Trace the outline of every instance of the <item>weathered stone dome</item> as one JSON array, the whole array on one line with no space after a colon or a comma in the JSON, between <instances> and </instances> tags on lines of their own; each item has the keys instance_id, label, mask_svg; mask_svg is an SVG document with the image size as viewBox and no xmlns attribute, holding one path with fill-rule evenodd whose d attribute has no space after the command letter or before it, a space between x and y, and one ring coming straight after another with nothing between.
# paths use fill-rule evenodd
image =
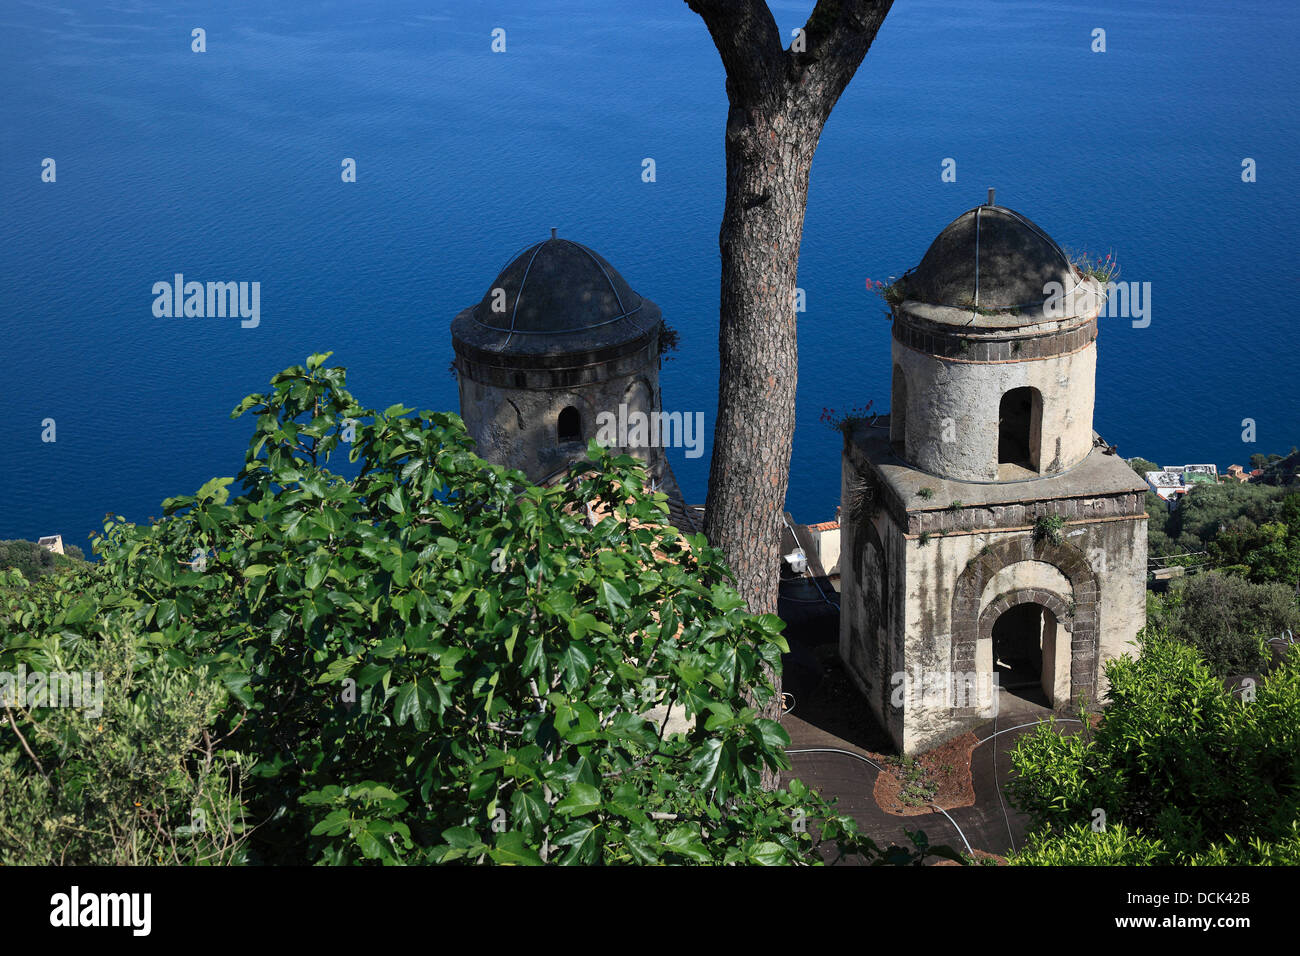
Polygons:
<instances>
[{"instance_id":1,"label":"weathered stone dome","mask_svg":"<svg viewBox=\"0 0 1300 956\"><path fill-rule=\"evenodd\" d=\"M1021 214L1005 207L989 204L975 207L959 216L938 235L915 270L905 278L904 290L905 298L930 305L986 311L1038 310L1050 296L1044 291L1050 282L1060 283L1059 288L1068 291L1078 284L1079 278L1065 253L1043 230Z\"/></svg>"},{"instance_id":2,"label":"weathered stone dome","mask_svg":"<svg viewBox=\"0 0 1300 956\"><path fill-rule=\"evenodd\" d=\"M647 415L660 411L659 370L662 315L655 303L637 294L605 259L580 243L556 237L553 229L550 239L533 244L513 256L488 287L480 301L461 310L450 325L461 416L483 459L523 471L537 482L585 454L589 441L602 435L602 414ZM620 434L618 449L640 457L656 480L669 482L667 462L659 446Z\"/></svg>"},{"instance_id":3,"label":"weathered stone dome","mask_svg":"<svg viewBox=\"0 0 1300 956\"><path fill-rule=\"evenodd\" d=\"M516 254L489 286L480 302L460 313L452 324L453 340L490 352L525 354L590 353L630 345L657 333L661 316L656 304L640 296L602 256L578 242L553 236Z\"/></svg>"}]
</instances>

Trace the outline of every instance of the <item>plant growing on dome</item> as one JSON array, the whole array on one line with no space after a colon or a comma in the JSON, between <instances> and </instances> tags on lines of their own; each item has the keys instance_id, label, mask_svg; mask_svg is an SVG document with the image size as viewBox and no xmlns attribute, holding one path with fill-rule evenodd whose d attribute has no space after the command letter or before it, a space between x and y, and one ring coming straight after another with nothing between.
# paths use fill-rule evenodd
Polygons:
<instances>
[{"instance_id":1,"label":"plant growing on dome","mask_svg":"<svg viewBox=\"0 0 1300 956\"><path fill-rule=\"evenodd\" d=\"M902 279L896 279L891 276L889 283L876 280L866 279L866 286L868 290L878 295L891 307L901 304L906 298L906 290ZM892 316L892 312L886 313Z\"/></svg>"},{"instance_id":2,"label":"plant growing on dome","mask_svg":"<svg viewBox=\"0 0 1300 956\"><path fill-rule=\"evenodd\" d=\"M1119 278L1120 271L1118 262L1113 253L1108 253L1104 259L1100 257L1092 258L1085 252L1070 255L1072 264L1082 277L1094 279L1104 285Z\"/></svg>"},{"instance_id":3,"label":"plant growing on dome","mask_svg":"<svg viewBox=\"0 0 1300 956\"><path fill-rule=\"evenodd\" d=\"M661 319L659 329L659 357L665 361L672 361L670 353L678 351L679 345L679 332Z\"/></svg>"},{"instance_id":4,"label":"plant growing on dome","mask_svg":"<svg viewBox=\"0 0 1300 956\"><path fill-rule=\"evenodd\" d=\"M873 399L864 406L858 406L843 412L838 412L832 408L824 407L818 420L847 436L853 432L859 424L873 424L879 416L875 413L871 413L870 409L874 403Z\"/></svg>"}]
</instances>

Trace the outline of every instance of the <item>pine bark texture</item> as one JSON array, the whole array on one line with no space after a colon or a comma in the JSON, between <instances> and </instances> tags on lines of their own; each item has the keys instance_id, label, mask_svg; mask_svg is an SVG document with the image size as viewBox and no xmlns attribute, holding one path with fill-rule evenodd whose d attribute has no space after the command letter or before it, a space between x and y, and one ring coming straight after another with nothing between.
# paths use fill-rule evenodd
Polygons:
<instances>
[{"instance_id":1,"label":"pine bark texture","mask_svg":"<svg viewBox=\"0 0 1300 956\"><path fill-rule=\"evenodd\" d=\"M798 39L786 50L765 0L685 0L705 22L725 66L729 109L725 135L726 197L719 239L721 262L719 398L705 517L705 534L723 550L752 613L777 612L780 526L787 492L794 426L797 365L795 288L811 164L826 119L866 53L893 0L819 0ZM780 719L780 693L764 715Z\"/></svg>"}]
</instances>

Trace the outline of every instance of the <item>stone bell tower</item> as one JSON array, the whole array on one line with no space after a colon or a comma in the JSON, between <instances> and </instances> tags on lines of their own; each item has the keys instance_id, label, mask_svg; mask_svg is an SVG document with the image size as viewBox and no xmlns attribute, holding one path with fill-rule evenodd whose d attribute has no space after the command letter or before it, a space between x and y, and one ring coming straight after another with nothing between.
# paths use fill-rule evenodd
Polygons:
<instances>
[{"instance_id":1,"label":"stone bell tower","mask_svg":"<svg viewBox=\"0 0 1300 956\"><path fill-rule=\"evenodd\" d=\"M460 312L451 325L462 416L484 459L522 471L535 482L585 454L588 441L597 435L597 416L602 412L617 413L621 404L631 412L652 413L661 407L658 385L661 309L635 292L609 263L585 245L554 236L518 252L494 279L479 303ZM657 446L621 449L643 458L652 477L663 471L663 454Z\"/></svg>"},{"instance_id":2,"label":"stone bell tower","mask_svg":"<svg viewBox=\"0 0 1300 956\"><path fill-rule=\"evenodd\" d=\"M462 417L480 456L493 463L520 470L534 483L554 479L572 461L586 456L589 440L596 439L613 451L640 457L654 489L667 495L670 520L685 531L698 531L695 513L687 507L664 450L662 434L630 428L607 428L617 436L613 443L602 436L601 421L659 420L662 400L659 387L660 340L665 328L658 305L637 293L604 258L586 246L558 236L553 228L550 238L523 249L502 268L479 302L461 311L450 325Z\"/></svg>"},{"instance_id":3,"label":"stone bell tower","mask_svg":"<svg viewBox=\"0 0 1300 956\"><path fill-rule=\"evenodd\" d=\"M888 417L860 424L847 436L842 459L842 546L841 656L875 714L905 753L925 749L986 719L1012 696L1063 711L1106 692L1101 662L1125 652L1145 620L1146 515L1144 482L1092 431L1099 314L1106 286L1082 274L1048 235L1025 216L994 203L991 189L988 203L963 213L941 232L918 265L898 282L902 299L893 305L891 410Z\"/></svg>"}]
</instances>

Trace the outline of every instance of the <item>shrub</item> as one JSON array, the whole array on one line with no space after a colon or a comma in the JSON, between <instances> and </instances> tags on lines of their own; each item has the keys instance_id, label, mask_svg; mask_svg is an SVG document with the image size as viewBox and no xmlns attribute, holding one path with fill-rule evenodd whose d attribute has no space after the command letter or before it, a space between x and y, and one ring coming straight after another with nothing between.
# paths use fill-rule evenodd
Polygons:
<instances>
[{"instance_id":1,"label":"shrub","mask_svg":"<svg viewBox=\"0 0 1300 956\"><path fill-rule=\"evenodd\" d=\"M12 568L22 573L24 577L30 580L54 572L56 564L55 554L33 542L22 540L0 541L0 570Z\"/></svg>"},{"instance_id":2,"label":"shrub","mask_svg":"<svg viewBox=\"0 0 1300 956\"><path fill-rule=\"evenodd\" d=\"M1202 573L1175 584L1167 601L1157 618L1170 636L1192 647L1217 676L1253 674L1262 670L1268 658L1263 642L1289 629L1300 633L1300 608L1291 589L1279 584L1256 584L1235 575L1212 571Z\"/></svg>"},{"instance_id":3,"label":"shrub","mask_svg":"<svg viewBox=\"0 0 1300 956\"><path fill-rule=\"evenodd\" d=\"M174 667L169 656L110 617L80 638L70 633L25 639L10 634L0 652L0 667L11 679L0 687L7 729L0 745L0 865L59 865L226 864L243 862L246 833L241 795L248 759L220 746L214 723L227 698L226 690L202 668ZM4 616L73 620L89 608L80 580L61 588L30 589L11 570ZM78 674L79 708L52 706L57 700L32 700L30 678L36 674ZM26 674L22 691L15 685Z\"/></svg>"},{"instance_id":4,"label":"shrub","mask_svg":"<svg viewBox=\"0 0 1300 956\"><path fill-rule=\"evenodd\" d=\"M1201 542L1202 548L1224 531L1250 531L1261 524L1277 520L1281 512L1284 489L1253 483L1241 483L1233 481L1217 484L1197 484L1185 495L1175 510L1169 514L1166 532L1173 539L1187 532Z\"/></svg>"},{"instance_id":5,"label":"shrub","mask_svg":"<svg viewBox=\"0 0 1300 956\"><path fill-rule=\"evenodd\" d=\"M1046 725L1023 737L1012 753L1013 777L1007 789L1013 803L1031 816L1032 839L1017 863L1207 863L1294 862L1300 858L1300 762L1300 658L1288 661L1259 683L1253 700L1234 697L1189 648L1156 633L1145 637L1139 659L1121 658L1107 662L1110 702L1095 731L1064 738ZM1104 833L1092 832L1094 821L1104 820Z\"/></svg>"},{"instance_id":6,"label":"shrub","mask_svg":"<svg viewBox=\"0 0 1300 956\"><path fill-rule=\"evenodd\" d=\"M1291 493L1280 501L1277 520L1243 529L1236 527L1221 532L1210 545L1210 554L1217 565L1243 565L1243 572L1256 582L1279 582L1294 588L1300 584L1300 494Z\"/></svg>"}]
</instances>

